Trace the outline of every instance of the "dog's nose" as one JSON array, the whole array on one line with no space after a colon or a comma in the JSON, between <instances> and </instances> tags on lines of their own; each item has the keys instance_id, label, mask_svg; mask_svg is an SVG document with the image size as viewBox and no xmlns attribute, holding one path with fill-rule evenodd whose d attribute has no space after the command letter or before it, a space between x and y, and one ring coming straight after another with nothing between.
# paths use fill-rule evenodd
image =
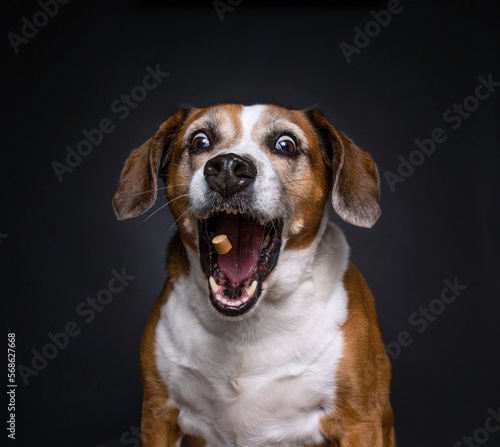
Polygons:
<instances>
[{"instance_id":1,"label":"dog's nose","mask_svg":"<svg viewBox=\"0 0 500 447\"><path fill-rule=\"evenodd\" d=\"M235 194L244 190L254 181L257 174L257 170L254 164L251 160L239 156L233 153L229 153L216 156L211 159L205 164L204 173L209 188L227 198Z\"/></svg>"}]
</instances>

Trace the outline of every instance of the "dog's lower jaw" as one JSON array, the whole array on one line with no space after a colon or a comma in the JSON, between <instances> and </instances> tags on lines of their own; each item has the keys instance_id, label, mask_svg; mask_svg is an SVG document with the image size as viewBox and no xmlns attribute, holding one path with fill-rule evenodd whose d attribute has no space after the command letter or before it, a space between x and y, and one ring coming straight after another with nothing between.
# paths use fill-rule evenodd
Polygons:
<instances>
[{"instance_id":1,"label":"dog's lower jaw","mask_svg":"<svg viewBox=\"0 0 500 447\"><path fill-rule=\"evenodd\" d=\"M198 222L199 260L203 271L208 280L208 295L213 308L225 317L240 317L252 310L258 301L262 291L263 284L275 267L281 251L283 236L283 219L278 219L266 222L249 214L235 212L220 211ZM218 253L212 243L213 236L223 234L229 239L232 247L228 253Z\"/></svg>"}]
</instances>

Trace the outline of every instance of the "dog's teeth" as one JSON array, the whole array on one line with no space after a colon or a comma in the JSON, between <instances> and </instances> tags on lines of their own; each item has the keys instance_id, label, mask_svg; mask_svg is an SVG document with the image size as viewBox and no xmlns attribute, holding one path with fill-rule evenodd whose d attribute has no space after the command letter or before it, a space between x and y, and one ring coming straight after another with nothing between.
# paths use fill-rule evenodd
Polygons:
<instances>
[{"instance_id":1,"label":"dog's teeth","mask_svg":"<svg viewBox=\"0 0 500 447\"><path fill-rule=\"evenodd\" d=\"M242 300L238 300L231 303L234 306L240 306L242 304Z\"/></svg>"},{"instance_id":2,"label":"dog's teeth","mask_svg":"<svg viewBox=\"0 0 500 447\"><path fill-rule=\"evenodd\" d=\"M249 299L255 292L258 284L256 280L254 280L250 287L249 287L245 289L246 295L247 295Z\"/></svg>"},{"instance_id":3,"label":"dog's teeth","mask_svg":"<svg viewBox=\"0 0 500 447\"><path fill-rule=\"evenodd\" d=\"M266 248L270 241L270 236L268 233L265 237L264 242L263 240L262 248Z\"/></svg>"},{"instance_id":4,"label":"dog's teeth","mask_svg":"<svg viewBox=\"0 0 500 447\"><path fill-rule=\"evenodd\" d=\"M228 305L229 303L229 301L225 298L220 298L220 300L223 304Z\"/></svg>"},{"instance_id":5,"label":"dog's teeth","mask_svg":"<svg viewBox=\"0 0 500 447\"><path fill-rule=\"evenodd\" d=\"M224 211L226 214L230 214L231 212L230 208L225 208Z\"/></svg>"},{"instance_id":6,"label":"dog's teeth","mask_svg":"<svg viewBox=\"0 0 500 447\"><path fill-rule=\"evenodd\" d=\"M238 210L234 209L231 210L232 214L236 215L237 213L238 215Z\"/></svg>"},{"instance_id":7,"label":"dog's teeth","mask_svg":"<svg viewBox=\"0 0 500 447\"><path fill-rule=\"evenodd\" d=\"M205 220L208 219L210 216L210 211L208 211L201 217Z\"/></svg>"},{"instance_id":8,"label":"dog's teeth","mask_svg":"<svg viewBox=\"0 0 500 447\"><path fill-rule=\"evenodd\" d=\"M258 283L255 279L249 289L249 295L253 295L256 290Z\"/></svg>"},{"instance_id":9,"label":"dog's teeth","mask_svg":"<svg viewBox=\"0 0 500 447\"><path fill-rule=\"evenodd\" d=\"M221 286L217 285L217 284L212 276L210 276L209 281L210 286L212 291L216 294L218 293L218 292L221 288Z\"/></svg>"},{"instance_id":10,"label":"dog's teeth","mask_svg":"<svg viewBox=\"0 0 500 447\"><path fill-rule=\"evenodd\" d=\"M260 218L258 219L260 224L263 226L265 225L265 223L264 219Z\"/></svg>"},{"instance_id":11,"label":"dog's teeth","mask_svg":"<svg viewBox=\"0 0 500 447\"><path fill-rule=\"evenodd\" d=\"M245 296L242 300L241 299L242 303L246 303L250 298L250 296Z\"/></svg>"}]
</instances>

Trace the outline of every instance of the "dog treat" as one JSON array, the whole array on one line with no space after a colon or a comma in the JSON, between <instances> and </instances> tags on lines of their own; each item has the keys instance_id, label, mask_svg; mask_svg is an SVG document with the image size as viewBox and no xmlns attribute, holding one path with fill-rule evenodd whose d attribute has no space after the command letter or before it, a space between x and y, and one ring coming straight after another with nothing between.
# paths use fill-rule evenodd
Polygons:
<instances>
[{"instance_id":1,"label":"dog treat","mask_svg":"<svg viewBox=\"0 0 500 447\"><path fill-rule=\"evenodd\" d=\"M215 248L219 254L225 254L229 252L231 250L232 246L227 236L223 234L219 235L218 235L212 239L212 242Z\"/></svg>"}]
</instances>

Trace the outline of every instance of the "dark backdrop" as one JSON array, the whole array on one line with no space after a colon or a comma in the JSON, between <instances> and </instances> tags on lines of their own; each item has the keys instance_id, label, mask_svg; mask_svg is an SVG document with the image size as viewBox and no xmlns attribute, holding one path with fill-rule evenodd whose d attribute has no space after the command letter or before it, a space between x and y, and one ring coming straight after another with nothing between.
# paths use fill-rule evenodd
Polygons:
<instances>
[{"instance_id":1,"label":"dark backdrop","mask_svg":"<svg viewBox=\"0 0 500 447\"><path fill-rule=\"evenodd\" d=\"M145 321L165 279L164 253L174 225L167 209L132 221L117 222L110 203L127 153L145 141L176 107L184 105L204 106L215 102L276 103L293 108L319 107L341 129L374 157L381 174L383 216L371 230L350 227L331 212L331 218L345 230L354 260L374 291L384 338L393 359L392 400L395 412L397 438L401 447L459 446L466 435L477 445L499 446L500 440L493 417L500 409L498 250L500 83L498 12L494 1L446 2L417 1L363 2L353 6L334 1L325 9L310 1L296 4L241 1L193 4L177 3L172 8L155 1L68 2L43 14L42 3L32 2L3 2L2 127L0 250L5 346L8 333L16 333L16 440L4 439L1 445L60 446L136 445L142 395L138 367L139 342ZM148 91L140 87L148 70L159 71L157 86ZM68 156L69 147L88 153L84 157ZM374 13L385 26L374 24ZM108 133L92 131L101 125ZM7 362L2 379L7 384ZM93 304L96 296L106 305ZM392 7L393 14L378 13Z\"/></svg>"}]
</instances>

